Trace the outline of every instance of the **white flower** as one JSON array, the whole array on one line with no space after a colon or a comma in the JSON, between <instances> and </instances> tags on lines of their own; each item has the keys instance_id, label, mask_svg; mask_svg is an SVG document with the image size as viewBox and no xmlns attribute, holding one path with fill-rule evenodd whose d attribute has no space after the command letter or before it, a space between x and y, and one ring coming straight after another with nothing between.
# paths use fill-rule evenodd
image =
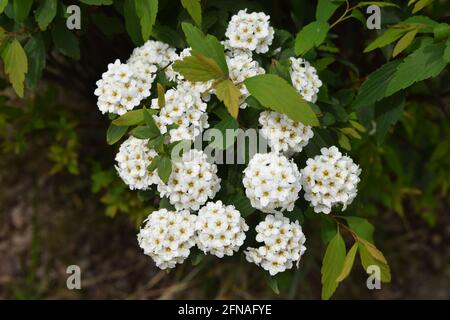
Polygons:
<instances>
[{"instance_id":1,"label":"white flower","mask_svg":"<svg viewBox=\"0 0 450 320\"><path fill-rule=\"evenodd\" d=\"M274 213L277 209L291 211L293 210L295 201L298 199L298 194L301 189L300 177L301 176L296 164L292 161L289 161L285 156L271 153L265 154L255 154L244 171L243 184L246 190L246 195L250 200L252 206L260 211L268 213Z\"/></svg>"},{"instance_id":2,"label":"white flower","mask_svg":"<svg viewBox=\"0 0 450 320\"><path fill-rule=\"evenodd\" d=\"M200 93L188 84L180 83L176 88L165 91L165 104L158 116L153 116L159 127L162 134L166 132L166 126L175 125L178 127L169 130L170 138L170 142L185 140L194 140L197 135L201 133L204 129L210 127L207 121L208 117L206 111L207 104L201 100ZM152 99L151 108L158 109L158 98Z\"/></svg>"},{"instance_id":3,"label":"white flower","mask_svg":"<svg viewBox=\"0 0 450 320\"><path fill-rule=\"evenodd\" d=\"M140 47L135 48L132 53L127 63L131 63L132 64L138 61L144 64L149 65L155 65L161 68L167 67L170 63L176 60L178 56L176 53L175 49L166 44L162 42L151 40L149 40Z\"/></svg>"},{"instance_id":4,"label":"white flower","mask_svg":"<svg viewBox=\"0 0 450 320\"><path fill-rule=\"evenodd\" d=\"M124 182L132 191L133 189L144 190L148 189L153 184L158 183L159 179L157 173L148 171L147 168L157 154L153 149L149 149L147 145L149 139L142 140L131 136L122 143L115 158L117 164L115 167L119 175Z\"/></svg>"},{"instance_id":5,"label":"white flower","mask_svg":"<svg viewBox=\"0 0 450 320\"><path fill-rule=\"evenodd\" d=\"M263 14L265 13L259 12L247 13L246 9L244 10L240 10L237 15L232 16L227 28L225 35L227 38L226 43L226 47L230 47L236 49L240 49L254 51L257 53L266 53L269 49L269 47L272 43L274 36L274 30L269 23L270 16Z\"/></svg>"},{"instance_id":6,"label":"white flower","mask_svg":"<svg viewBox=\"0 0 450 320\"><path fill-rule=\"evenodd\" d=\"M299 221L291 222L285 217L280 213L273 215L267 215L264 221L260 222L255 229L257 233L256 240L264 244L258 248L253 248L249 247L245 252L247 261L254 263L268 271L272 276L278 273L292 268L295 262L297 266L301 257L307 249L304 245L306 239L298 222Z\"/></svg>"},{"instance_id":7,"label":"white flower","mask_svg":"<svg viewBox=\"0 0 450 320\"><path fill-rule=\"evenodd\" d=\"M308 159L306 167L301 170L302 177L301 179L303 188L305 192L305 200L309 201L315 212L329 214L334 206L340 204L342 205L342 211L346 209L348 205L350 205L357 194L357 185L360 180L359 176L361 172L359 166L355 164L351 158L340 153L337 147L333 146L331 148L321 148L321 154L312 159Z\"/></svg>"},{"instance_id":8,"label":"white flower","mask_svg":"<svg viewBox=\"0 0 450 320\"><path fill-rule=\"evenodd\" d=\"M291 61L290 74L293 85L296 89L303 97L307 101L315 103L317 100L317 96L319 89L322 85L321 81L317 75L316 69L310 65L310 63L305 60L301 58L295 58L291 57L290 60Z\"/></svg>"},{"instance_id":9,"label":"white flower","mask_svg":"<svg viewBox=\"0 0 450 320\"><path fill-rule=\"evenodd\" d=\"M209 253L221 258L225 255L232 256L234 252L238 251L245 239L245 233L249 228L238 211L231 205L226 206L220 201L215 202L209 202L199 210L196 223L197 235L197 247L205 253Z\"/></svg>"},{"instance_id":10,"label":"white flower","mask_svg":"<svg viewBox=\"0 0 450 320\"><path fill-rule=\"evenodd\" d=\"M156 74L157 70L155 66L149 66L143 67L140 63L128 64L123 64L117 59L114 63L110 63L106 72L102 74L102 78L96 83L97 87L94 93L98 96L97 106L102 113L111 113L121 115L134 108L139 105L141 101L150 95L150 90Z\"/></svg>"},{"instance_id":11,"label":"white flower","mask_svg":"<svg viewBox=\"0 0 450 320\"><path fill-rule=\"evenodd\" d=\"M150 214L147 218L143 227L137 235L139 246L143 249L144 253L152 258L160 269L174 268L178 264L183 263L190 253L190 248L195 245L195 230L196 216L191 214L186 210L176 212L165 209L161 209Z\"/></svg>"},{"instance_id":12,"label":"white flower","mask_svg":"<svg viewBox=\"0 0 450 320\"><path fill-rule=\"evenodd\" d=\"M220 188L220 180L217 175L217 166L208 162L206 154L201 151L193 149L184 153L181 160L172 162L172 172L166 185L161 181L157 184L161 197L167 196L170 202L178 210L185 209L198 210L200 206L206 203L208 199L212 199Z\"/></svg>"},{"instance_id":13,"label":"white flower","mask_svg":"<svg viewBox=\"0 0 450 320\"><path fill-rule=\"evenodd\" d=\"M261 133L264 138L268 140L268 143L272 150L276 152L281 152L287 155L290 155L296 152L301 152L303 148L307 145L309 141L313 136L313 132L310 126L306 126L298 122L294 121L282 113L265 111L260 114L259 121L260 125L262 126Z\"/></svg>"},{"instance_id":14,"label":"white flower","mask_svg":"<svg viewBox=\"0 0 450 320\"><path fill-rule=\"evenodd\" d=\"M240 54L233 57L226 56L226 59L229 71L229 76L233 83L237 85L239 89L241 94L240 101L240 108L244 109L248 105L243 101L249 96L249 92L242 82L248 78L265 73L265 70L259 66L258 62L252 59L252 57L246 54Z\"/></svg>"}]
</instances>

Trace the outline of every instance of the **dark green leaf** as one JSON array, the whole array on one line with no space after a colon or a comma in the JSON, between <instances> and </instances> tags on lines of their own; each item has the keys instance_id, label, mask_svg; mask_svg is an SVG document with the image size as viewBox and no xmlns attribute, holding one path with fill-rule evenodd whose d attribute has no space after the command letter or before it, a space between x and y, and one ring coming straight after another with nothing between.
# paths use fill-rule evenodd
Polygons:
<instances>
[{"instance_id":1,"label":"dark green leaf","mask_svg":"<svg viewBox=\"0 0 450 320\"><path fill-rule=\"evenodd\" d=\"M158 174L161 179L164 183L167 183L170 177L172 170L172 164L171 159L167 156L163 156L158 163Z\"/></svg>"},{"instance_id":2,"label":"dark green leaf","mask_svg":"<svg viewBox=\"0 0 450 320\"><path fill-rule=\"evenodd\" d=\"M28 88L34 89L38 83L41 78L43 69L45 68L46 60L45 61L46 55L44 41L42 40L42 36L38 33L33 37L29 40L24 49L26 53L28 58L29 68L28 72L26 76L25 82Z\"/></svg>"},{"instance_id":3,"label":"dark green leaf","mask_svg":"<svg viewBox=\"0 0 450 320\"><path fill-rule=\"evenodd\" d=\"M126 126L117 126L111 123L107 130L107 134L106 136L107 142L110 146L111 145L115 143L121 139L126 133L128 129L128 127Z\"/></svg>"},{"instance_id":4,"label":"dark green leaf","mask_svg":"<svg viewBox=\"0 0 450 320\"><path fill-rule=\"evenodd\" d=\"M38 24L41 30L45 30L50 23L55 18L57 10L57 0L43 0L39 6L36 12L35 17Z\"/></svg>"}]
</instances>

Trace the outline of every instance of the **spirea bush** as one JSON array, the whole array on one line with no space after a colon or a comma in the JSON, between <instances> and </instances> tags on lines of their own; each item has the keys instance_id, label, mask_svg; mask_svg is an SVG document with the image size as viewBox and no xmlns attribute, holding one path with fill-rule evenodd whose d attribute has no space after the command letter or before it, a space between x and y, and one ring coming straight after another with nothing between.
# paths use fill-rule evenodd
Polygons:
<instances>
[{"instance_id":1,"label":"spirea bush","mask_svg":"<svg viewBox=\"0 0 450 320\"><path fill-rule=\"evenodd\" d=\"M374 227L366 218L386 208L404 216L403 200L411 201L413 207L427 210L423 217L430 222L439 208L432 196L447 192L449 151L447 121L441 121L438 130L434 125L436 107L431 112L416 101L438 100L442 114L448 112L438 93L449 87L446 67L450 61L449 24L420 13L432 11L435 18L446 5L438 1L418 1L382 2L337 0L301 1L247 1L79 0L83 17L81 29L67 29L68 6L55 0L0 1L0 41L4 72L18 96L35 89L44 71L58 80L52 72L65 55L64 71L81 58L74 76L96 74L95 86L89 89L89 96L96 99L98 111L109 124L105 139L116 155L109 158L112 167L92 173L93 191L105 193L101 198L110 217L121 211L134 216L139 223L138 244L158 268L168 271L190 261L194 266L208 259L244 266L249 273L255 270L264 274L270 287L278 293L278 282L308 266L316 266L311 255L323 255L321 271L322 298L329 299L340 283L349 276L358 255L364 271L370 266L378 266L377 280L390 283L391 271L385 256L374 244ZM74 168L73 142L66 152L54 147L52 157L59 167ZM382 9L382 31L368 29L366 8L375 5ZM98 32L113 45L103 50L79 40L98 41ZM16 122L32 122L35 128L43 127L30 112ZM12 124L16 119L8 109L1 107L0 115ZM415 172L418 165L427 167L431 172L412 177L405 171ZM91 56L110 59L83 59L81 49L94 48ZM368 37L357 41L348 34L359 28ZM401 125L402 133L389 138L395 124ZM307 248L318 248L322 244L326 247L323 254ZM428 183L424 193L413 186ZM351 30L339 28L351 22ZM408 152L400 151L406 140ZM442 82L433 81L442 74ZM26 127L17 136L25 136Z\"/></svg>"},{"instance_id":2,"label":"spirea bush","mask_svg":"<svg viewBox=\"0 0 450 320\"><path fill-rule=\"evenodd\" d=\"M306 239L299 221L292 213L301 194L317 214L339 214L349 206L357 195L357 187L361 170L350 157L341 153L336 146L320 149L322 154L298 164L294 159L315 135L312 128L320 125L313 103L317 101L322 83L315 68L305 59L290 57L284 61L286 69L273 72L273 62L266 65L265 60L278 56L283 47L274 47L274 29L267 14L242 10L231 17L223 39L204 34L200 29L189 23L181 23L189 47L179 51L162 42L151 40L134 49L128 60L111 63L97 84L98 107L101 112L107 111L113 117L112 128L131 127L131 136L121 144L116 158L118 174L130 189L148 190L153 187L161 201L167 198L166 207L150 213L138 235L139 244L161 269L174 268L188 257L193 245L205 254L211 254L219 258L245 253L246 260L263 268L272 276L301 265L300 260L306 249ZM217 165L211 151L221 152L225 149L234 149L234 140L228 147L213 144L195 143L210 126L209 119L217 114L225 122L219 133L227 135L225 131L240 128L240 119L248 108L260 115L251 119L250 125L261 130L261 137L267 141L268 149L252 152L237 143L238 152L243 147L246 167L241 171L240 181L229 181L245 189L245 201L253 214L258 211L263 219L256 225L249 226L233 201L227 200L226 190L217 202L213 203L222 186L218 173L220 166L231 166L236 171L237 165L230 161ZM251 226L257 234L252 240L247 234ZM254 247L250 243L257 241L262 246ZM250 144L258 144L257 140L250 138Z\"/></svg>"}]
</instances>

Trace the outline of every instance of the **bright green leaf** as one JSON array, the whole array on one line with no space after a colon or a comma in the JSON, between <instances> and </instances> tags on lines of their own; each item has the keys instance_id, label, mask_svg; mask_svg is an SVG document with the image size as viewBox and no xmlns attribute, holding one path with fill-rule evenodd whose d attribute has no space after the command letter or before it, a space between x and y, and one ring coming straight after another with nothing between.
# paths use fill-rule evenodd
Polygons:
<instances>
[{"instance_id":1,"label":"bright green leaf","mask_svg":"<svg viewBox=\"0 0 450 320\"><path fill-rule=\"evenodd\" d=\"M9 80L18 96L23 98L24 92L24 85L25 75L28 71L28 60L25 52L19 41L15 39L5 47L2 53L2 57L4 64L4 69L9 78Z\"/></svg>"},{"instance_id":2,"label":"bright green leaf","mask_svg":"<svg viewBox=\"0 0 450 320\"><path fill-rule=\"evenodd\" d=\"M5 9L8 3L8 0L0 0L0 14L3 13L3 12Z\"/></svg>"},{"instance_id":3,"label":"bright green leaf","mask_svg":"<svg viewBox=\"0 0 450 320\"><path fill-rule=\"evenodd\" d=\"M379 1L361 1L355 6L356 8L361 7L369 6L371 5L375 5L381 7L399 7L397 4L389 2Z\"/></svg>"},{"instance_id":4,"label":"bright green leaf","mask_svg":"<svg viewBox=\"0 0 450 320\"><path fill-rule=\"evenodd\" d=\"M323 21L316 21L307 25L297 34L295 42L295 51L296 55L302 55L311 49L320 45L325 40L330 26L327 22Z\"/></svg>"},{"instance_id":5,"label":"bright green leaf","mask_svg":"<svg viewBox=\"0 0 450 320\"><path fill-rule=\"evenodd\" d=\"M344 264L346 253L345 243L342 237L339 232L338 232L330 242L328 246L323 259L321 271L322 277L321 276L322 290L322 299L327 300L332 296L336 289L338 285L338 281L337 280L342 271Z\"/></svg>"},{"instance_id":6,"label":"bright green leaf","mask_svg":"<svg viewBox=\"0 0 450 320\"><path fill-rule=\"evenodd\" d=\"M13 2L14 20L19 23L24 21L28 16L30 12L33 2L33 0L13 0Z\"/></svg>"},{"instance_id":7,"label":"bright green leaf","mask_svg":"<svg viewBox=\"0 0 450 320\"><path fill-rule=\"evenodd\" d=\"M187 10L189 14L197 25L201 28L202 20L202 14L200 0L181 0L182 6Z\"/></svg>"},{"instance_id":8,"label":"bright green leaf","mask_svg":"<svg viewBox=\"0 0 450 320\"><path fill-rule=\"evenodd\" d=\"M216 61L211 58L207 57L200 53L196 51L192 51L191 56L186 57L182 60L177 60L173 65L173 69L177 72L184 76L183 77L189 81L195 82L200 81L206 81L214 79L226 79L227 77L219 66Z\"/></svg>"},{"instance_id":9,"label":"bright green leaf","mask_svg":"<svg viewBox=\"0 0 450 320\"><path fill-rule=\"evenodd\" d=\"M371 242L373 242L374 227L367 219L359 217L347 216L345 218L347 222L350 229L358 236L362 238Z\"/></svg>"},{"instance_id":10,"label":"bright green leaf","mask_svg":"<svg viewBox=\"0 0 450 320\"><path fill-rule=\"evenodd\" d=\"M138 16L140 22L141 28L141 33L144 41L147 41L152 33L152 28L155 23L158 10L158 0L134 0L135 4L136 15Z\"/></svg>"},{"instance_id":11,"label":"bright green leaf","mask_svg":"<svg viewBox=\"0 0 450 320\"><path fill-rule=\"evenodd\" d=\"M278 112L285 114L293 120L303 123L305 125L318 126L319 122L316 115L309 104L301 96L294 88L283 79L278 76L270 74L266 74L249 78L244 81L246 87L252 96L253 96L264 106Z\"/></svg>"},{"instance_id":12,"label":"bright green leaf","mask_svg":"<svg viewBox=\"0 0 450 320\"><path fill-rule=\"evenodd\" d=\"M217 63L224 74L228 75L228 67L225 59L224 48L222 44L218 40L218 39L211 35L204 35L201 30L191 24L187 23L182 23L182 28L189 46L191 46L192 50L197 52L207 57L213 59Z\"/></svg>"},{"instance_id":13,"label":"bright green leaf","mask_svg":"<svg viewBox=\"0 0 450 320\"><path fill-rule=\"evenodd\" d=\"M417 29L413 29L413 30L407 32L397 43L393 50L392 56L395 57L402 52L407 48L408 48L414 39L418 31Z\"/></svg>"},{"instance_id":14,"label":"bright green leaf","mask_svg":"<svg viewBox=\"0 0 450 320\"><path fill-rule=\"evenodd\" d=\"M414 6L412 13L414 14L415 13L421 10L425 7L433 2L435 0L419 0Z\"/></svg>"},{"instance_id":15,"label":"bright green leaf","mask_svg":"<svg viewBox=\"0 0 450 320\"><path fill-rule=\"evenodd\" d=\"M382 35L377 38L372 42L364 49L364 53L366 53L376 49L384 47L392 43L401 37L404 33L408 31L407 29L401 29L393 28L385 31Z\"/></svg>"},{"instance_id":16,"label":"bright green leaf","mask_svg":"<svg viewBox=\"0 0 450 320\"><path fill-rule=\"evenodd\" d=\"M340 5L341 5L346 2L343 0L319 0L317 5L316 12L316 20L320 21L324 21L326 22L330 18Z\"/></svg>"},{"instance_id":17,"label":"bright green leaf","mask_svg":"<svg viewBox=\"0 0 450 320\"><path fill-rule=\"evenodd\" d=\"M341 282L346 278L347 278L351 271L353 266L356 254L358 248L358 244L356 243L355 243L348 252L344 262L343 268L341 273L338 277L336 281Z\"/></svg>"},{"instance_id":18,"label":"bright green leaf","mask_svg":"<svg viewBox=\"0 0 450 320\"><path fill-rule=\"evenodd\" d=\"M144 118L143 109L136 109L138 110L133 110L129 111L123 115L111 122L115 125L120 126L129 126L136 125L144 121Z\"/></svg>"}]
</instances>

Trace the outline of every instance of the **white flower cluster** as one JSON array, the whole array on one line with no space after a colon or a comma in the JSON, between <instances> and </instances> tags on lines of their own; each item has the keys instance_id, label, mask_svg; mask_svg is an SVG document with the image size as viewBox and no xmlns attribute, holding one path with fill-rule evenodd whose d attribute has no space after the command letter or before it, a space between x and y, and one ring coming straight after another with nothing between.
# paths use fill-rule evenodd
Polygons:
<instances>
[{"instance_id":1,"label":"white flower cluster","mask_svg":"<svg viewBox=\"0 0 450 320\"><path fill-rule=\"evenodd\" d=\"M288 218L284 217L280 212L274 215L267 215L264 221L260 222L256 227L257 235L256 240L265 244L258 248L248 248L245 252L247 261L254 263L266 270L273 276L278 273L292 268L294 261L298 265L301 257L306 250L304 244L306 240L298 221L291 223Z\"/></svg>"},{"instance_id":2,"label":"white flower cluster","mask_svg":"<svg viewBox=\"0 0 450 320\"><path fill-rule=\"evenodd\" d=\"M161 181L158 185L158 190L160 193L161 197L167 196L170 202L178 210L184 209L197 210L210 198L213 198L220 188L220 179L217 175L217 166L208 162L206 154L201 151L193 149L184 153L180 161L172 161L172 172L166 185Z\"/></svg>"},{"instance_id":3,"label":"white flower cluster","mask_svg":"<svg viewBox=\"0 0 450 320\"><path fill-rule=\"evenodd\" d=\"M269 47L272 43L274 36L274 30L269 23L270 17L262 12L247 13L246 9L244 10L240 10L237 15L232 16L227 28L225 35L228 39L227 42L227 46L238 49L244 49L258 53L266 53L269 49Z\"/></svg>"},{"instance_id":4,"label":"white flower cluster","mask_svg":"<svg viewBox=\"0 0 450 320\"><path fill-rule=\"evenodd\" d=\"M317 74L316 70L310 63L305 60L301 58L292 58L291 56L290 61L291 61L290 74L293 85L296 89L303 97L307 101L315 103L317 100L317 96L319 89L322 85L322 83Z\"/></svg>"},{"instance_id":5,"label":"white flower cluster","mask_svg":"<svg viewBox=\"0 0 450 320\"><path fill-rule=\"evenodd\" d=\"M106 72L102 74L102 78L96 82L97 87L94 93L98 98L97 106L102 113L112 113L120 115L124 114L128 111L139 105L142 99L147 98L150 94L150 90L156 74L157 68L152 65L143 66L139 61L133 64L126 64L122 63L117 59L114 63L110 63Z\"/></svg>"},{"instance_id":6,"label":"white flower cluster","mask_svg":"<svg viewBox=\"0 0 450 320\"><path fill-rule=\"evenodd\" d=\"M292 211L294 207L294 203L298 198L298 194L301 189L300 177L300 173L296 165L293 161L289 161L285 156L273 153L261 154L258 153L253 156L244 172L243 184L246 190L246 195L250 200L252 206L260 211L268 213L275 213L276 209Z\"/></svg>"},{"instance_id":7,"label":"white flower cluster","mask_svg":"<svg viewBox=\"0 0 450 320\"><path fill-rule=\"evenodd\" d=\"M229 71L229 76L233 83L237 84L241 94L240 103L240 108L245 109L247 105L244 101L249 96L249 92L243 83L244 80L251 77L265 73L264 69L260 67L257 61L253 60L251 56L245 54L241 54L235 56L231 58L226 55L226 59Z\"/></svg>"},{"instance_id":8,"label":"white flower cluster","mask_svg":"<svg viewBox=\"0 0 450 320\"><path fill-rule=\"evenodd\" d=\"M122 143L115 158L117 164L115 167L119 175L126 185L132 190L136 189L141 190L146 190L153 184L157 184L159 180L158 174L154 172L150 172L147 168L157 154L153 149L149 149L147 145L148 141L147 139L139 139L131 136Z\"/></svg>"},{"instance_id":9,"label":"white flower cluster","mask_svg":"<svg viewBox=\"0 0 450 320\"><path fill-rule=\"evenodd\" d=\"M333 206L339 204L343 205L342 211L353 201L357 194L357 185L360 180L359 176L361 172L359 166L355 164L351 158L340 153L337 147L333 146L331 148L321 148L321 154L312 159L307 159L307 166L301 170L302 177L301 181L305 192L305 200L309 201L313 207L315 212L329 214Z\"/></svg>"},{"instance_id":10,"label":"white flower cluster","mask_svg":"<svg viewBox=\"0 0 450 320\"><path fill-rule=\"evenodd\" d=\"M276 152L282 152L288 155L292 154L296 152L301 152L303 148L307 145L309 141L313 136L313 132L310 126L303 125L302 123L294 121L284 114L276 112L265 111L260 114L259 121L260 125L262 126L261 133L264 138L268 140L268 143L272 150Z\"/></svg>"},{"instance_id":11,"label":"white flower cluster","mask_svg":"<svg viewBox=\"0 0 450 320\"><path fill-rule=\"evenodd\" d=\"M145 254L150 256L155 262L157 266L162 269L173 268L178 264L183 263L190 253L190 248L195 245L195 230L196 216L191 214L186 210L176 212L165 209L160 209L149 215L145 222L144 226L137 235L139 246L143 249Z\"/></svg>"},{"instance_id":12,"label":"white flower cluster","mask_svg":"<svg viewBox=\"0 0 450 320\"><path fill-rule=\"evenodd\" d=\"M208 117L206 112L207 104L202 101L199 91L194 90L192 86L188 85L179 84L176 88L165 91L165 104L158 116L153 116L162 134L167 133L167 125L176 125L177 127L169 130L170 138L170 142L185 140L194 140L196 136L202 132L202 130L209 127L208 121ZM158 98L152 99L151 108L158 109Z\"/></svg>"},{"instance_id":13,"label":"white flower cluster","mask_svg":"<svg viewBox=\"0 0 450 320\"><path fill-rule=\"evenodd\" d=\"M128 63L142 62L143 64L150 65L155 65L161 68L165 68L172 62L176 60L178 56L175 49L164 43L159 41L149 40L140 47L135 48L132 53L128 61Z\"/></svg>"},{"instance_id":14,"label":"white flower cluster","mask_svg":"<svg viewBox=\"0 0 450 320\"><path fill-rule=\"evenodd\" d=\"M238 251L240 247L243 243L246 237L245 232L249 229L245 221L241 216L239 211L232 205L225 206L220 200L216 202L209 202L199 210L196 223L197 233L197 247L205 253L209 253L221 258L227 255L232 256L234 252Z\"/></svg>"}]
</instances>

